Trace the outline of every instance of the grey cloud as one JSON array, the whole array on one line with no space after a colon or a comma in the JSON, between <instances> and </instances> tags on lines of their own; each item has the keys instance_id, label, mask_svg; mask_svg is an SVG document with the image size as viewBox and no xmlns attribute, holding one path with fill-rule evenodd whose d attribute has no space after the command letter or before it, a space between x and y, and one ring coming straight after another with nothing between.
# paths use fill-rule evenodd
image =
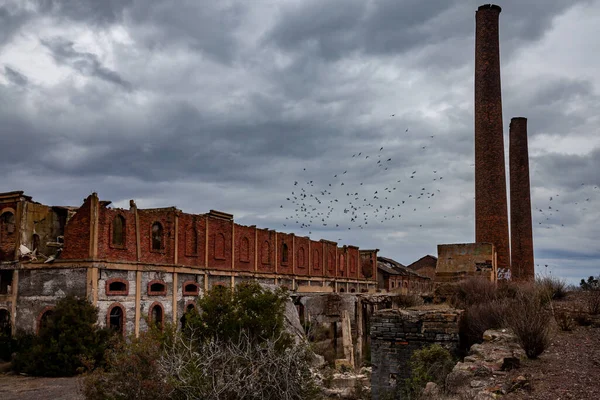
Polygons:
<instances>
[{"instance_id":1,"label":"grey cloud","mask_svg":"<svg viewBox=\"0 0 600 400\"><path fill-rule=\"evenodd\" d=\"M464 63L467 53L455 47L457 39L474 37L474 15L478 4L461 1L420 1L416 0L400 1L386 0L368 3L363 1L333 1L325 2L309 1L283 8L283 15L268 35L268 39L284 50L294 51L313 48L315 54L324 59L334 60L356 52L372 55L399 55L416 49L422 50L432 47L434 52L447 52L447 61L436 59L436 64L456 65ZM550 28L553 18L576 3L569 0L538 0L525 2L514 0L502 1L501 28L503 55L510 57L521 41L536 41ZM425 66L432 60L431 55L422 61ZM453 57L452 50L457 51L462 57Z\"/></svg>"},{"instance_id":2,"label":"grey cloud","mask_svg":"<svg viewBox=\"0 0 600 400\"><path fill-rule=\"evenodd\" d=\"M116 22L122 19L124 10L133 4L133 0L38 0L31 1L37 8L40 13L51 16L100 25L111 24Z\"/></svg>"},{"instance_id":3,"label":"grey cloud","mask_svg":"<svg viewBox=\"0 0 600 400\"><path fill-rule=\"evenodd\" d=\"M18 86L26 86L28 83L28 79L25 75L10 67L5 65L4 68L4 73L7 79L12 83Z\"/></svg>"},{"instance_id":4,"label":"grey cloud","mask_svg":"<svg viewBox=\"0 0 600 400\"><path fill-rule=\"evenodd\" d=\"M19 6L19 3L12 3L10 2L0 6L0 48L12 39L15 33L19 31L24 24L33 16L31 12Z\"/></svg>"},{"instance_id":5,"label":"grey cloud","mask_svg":"<svg viewBox=\"0 0 600 400\"><path fill-rule=\"evenodd\" d=\"M74 42L62 38L55 38L51 39L41 40L41 44L50 50L55 61L60 64L65 64L73 68L86 76L92 76L117 85L127 90L131 90L131 84L120 76L118 73L107 68L99 61L97 55L87 52L79 52L74 49Z\"/></svg>"}]
</instances>

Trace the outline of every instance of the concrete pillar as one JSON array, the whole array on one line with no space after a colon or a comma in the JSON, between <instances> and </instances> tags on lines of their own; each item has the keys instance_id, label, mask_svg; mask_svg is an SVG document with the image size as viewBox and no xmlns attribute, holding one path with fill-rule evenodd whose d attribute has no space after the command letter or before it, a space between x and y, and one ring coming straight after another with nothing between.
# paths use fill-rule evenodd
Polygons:
<instances>
[{"instance_id":1,"label":"concrete pillar","mask_svg":"<svg viewBox=\"0 0 600 400\"><path fill-rule=\"evenodd\" d=\"M512 279L530 281L535 280L532 223L532 215L531 208L529 166L528 157L527 118L520 117L511 119L509 131L509 157L510 179L511 246L511 257Z\"/></svg>"},{"instance_id":2,"label":"concrete pillar","mask_svg":"<svg viewBox=\"0 0 600 400\"><path fill-rule=\"evenodd\" d=\"M502 113L499 38L499 15L501 11L500 6L487 4L479 7L476 14L475 63L475 218L475 241L493 243L498 251L498 268L510 269L510 258L507 201Z\"/></svg>"}]
</instances>

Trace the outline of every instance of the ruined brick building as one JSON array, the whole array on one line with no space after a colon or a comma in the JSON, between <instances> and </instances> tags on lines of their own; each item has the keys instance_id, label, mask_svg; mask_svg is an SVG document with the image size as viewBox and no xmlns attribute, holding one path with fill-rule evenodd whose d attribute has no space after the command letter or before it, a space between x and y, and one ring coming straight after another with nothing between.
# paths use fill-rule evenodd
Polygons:
<instances>
[{"instance_id":1,"label":"ruined brick building","mask_svg":"<svg viewBox=\"0 0 600 400\"><path fill-rule=\"evenodd\" d=\"M361 250L354 246L339 246L334 242L307 238L235 223L232 215L216 211L198 215L185 213L175 208L138 209L132 200L129 209L110 208L110 201L101 201L95 193L87 197L79 207L61 207L39 204L21 192L0 193L0 321L3 329L36 331L50 312L58 298L71 294L88 298L99 310L99 323L127 334L147 329L146 320L161 326L164 321L178 322L199 295L214 285L232 286L252 278L264 283L282 285L294 290L300 286L329 286L336 292L364 292L377 287L377 250Z\"/></svg>"}]
</instances>

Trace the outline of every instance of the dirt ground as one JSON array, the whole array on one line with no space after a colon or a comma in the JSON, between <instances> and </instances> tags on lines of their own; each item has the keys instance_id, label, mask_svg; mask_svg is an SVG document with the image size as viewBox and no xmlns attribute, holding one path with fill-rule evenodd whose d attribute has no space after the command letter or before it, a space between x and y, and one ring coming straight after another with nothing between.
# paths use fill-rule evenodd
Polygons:
<instances>
[{"instance_id":1,"label":"dirt ground","mask_svg":"<svg viewBox=\"0 0 600 400\"><path fill-rule=\"evenodd\" d=\"M521 390L508 394L502 398L509 400L536 399L555 399L559 400L570 399L600 399L600 327L590 327L576 326L573 331L563 331L557 330L550 346L537 360L528 360L522 363L521 368L511 371L510 377L524 376L530 380L531 390Z\"/></svg>"},{"instance_id":2,"label":"dirt ground","mask_svg":"<svg viewBox=\"0 0 600 400\"><path fill-rule=\"evenodd\" d=\"M79 394L78 383L78 378L38 378L7 374L0 374L0 400L83 400L83 397Z\"/></svg>"}]
</instances>

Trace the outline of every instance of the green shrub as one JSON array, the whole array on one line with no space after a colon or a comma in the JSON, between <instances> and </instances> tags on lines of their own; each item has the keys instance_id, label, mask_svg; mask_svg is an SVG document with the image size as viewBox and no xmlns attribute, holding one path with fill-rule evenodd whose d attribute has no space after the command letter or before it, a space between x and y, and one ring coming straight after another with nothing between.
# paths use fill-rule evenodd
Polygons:
<instances>
[{"instance_id":1,"label":"green shrub","mask_svg":"<svg viewBox=\"0 0 600 400\"><path fill-rule=\"evenodd\" d=\"M28 348L21 348L13 361L13 367L16 371L38 376L72 376L83 371L85 365L92 366L99 365L102 361L107 342L110 335L108 331L99 329L96 325L98 312L96 308L86 300L68 296L58 301L46 325L41 328L38 336L33 339Z\"/></svg>"},{"instance_id":2,"label":"green shrub","mask_svg":"<svg viewBox=\"0 0 600 400\"><path fill-rule=\"evenodd\" d=\"M413 352L409 363L411 371L411 378L405 381L405 396L408 398L418 398L428 382L433 382L443 388L446 377L453 369L455 362L449 351L443 347L437 344L432 345Z\"/></svg>"},{"instance_id":3,"label":"green shrub","mask_svg":"<svg viewBox=\"0 0 600 400\"><path fill-rule=\"evenodd\" d=\"M217 286L206 292L204 296L198 299L197 303L201 312L187 320L188 329L194 331L194 334L203 339L228 340L238 340L242 332L249 337L251 341L258 343L275 337L283 339L282 335L284 324L283 314L288 296L283 288L273 291L263 288L256 282L246 282L236 286L234 290L221 286Z\"/></svg>"}]
</instances>

